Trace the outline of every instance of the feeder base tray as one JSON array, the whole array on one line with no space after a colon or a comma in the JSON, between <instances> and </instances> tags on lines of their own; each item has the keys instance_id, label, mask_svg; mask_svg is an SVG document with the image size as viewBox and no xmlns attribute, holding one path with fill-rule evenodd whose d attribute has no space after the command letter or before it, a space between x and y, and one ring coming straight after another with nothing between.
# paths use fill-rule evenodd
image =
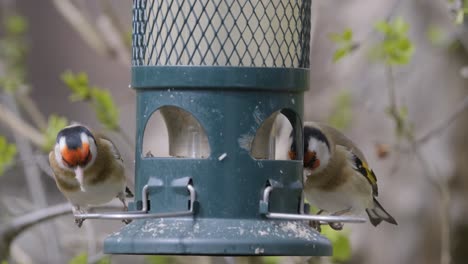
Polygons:
<instances>
[{"instance_id":1,"label":"feeder base tray","mask_svg":"<svg viewBox=\"0 0 468 264\"><path fill-rule=\"evenodd\" d=\"M108 254L147 254L170 255L226 255L230 256L241 255L276 255L299 256L329 256L333 253L330 241L308 226L305 222L297 221L271 220L237 219L203 219L181 218L162 218L158 219L150 219L136 220L110 236L104 242L104 252Z\"/></svg>"}]
</instances>

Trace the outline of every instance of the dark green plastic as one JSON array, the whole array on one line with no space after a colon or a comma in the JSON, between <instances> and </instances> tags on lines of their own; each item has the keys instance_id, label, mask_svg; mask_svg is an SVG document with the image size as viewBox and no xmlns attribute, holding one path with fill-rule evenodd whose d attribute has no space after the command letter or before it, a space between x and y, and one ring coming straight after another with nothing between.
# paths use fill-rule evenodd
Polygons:
<instances>
[{"instance_id":1,"label":"dark green plastic","mask_svg":"<svg viewBox=\"0 0 468 264\"><path fill-rule=\"evenodd\" d=\"M143 186L148 185L150 213L178 212L188 210L189 195L186 184L192 184L197 193L193 216L135 220L107 238L104 244L104 252L112 254L232 255L280 255L323 256L332 254L330 242L309 226L308 222L266 219L264 213L269 212L300 214L302 183L302 138L303 94L309 87L309 56L311 0L206 1L162 0L133 0L132 85L136 92L137 105L136 120L135 185L135 202L130 205L130 210L141 210L141 198ZM166 106L177 107L193 115L206 133L210 147L210 156L204 159L143 157L142 148L145 127L154 112ZM268 117L280 111L287 117L295 129L297 161L256 159L251 156L251 144L259 128ZM268 203L262 201L264 189L268 186L274 187Z\"/></svg>"},{"instance_id":2,"label":"dark green plastic","mask_svg":"<svg viewBox=\"0 0 468 264\"><path fill-rule=\"evenodd\" d=\"M190 177L197 192L197 204L195 217L184 217L135 221L105 240L105 253L146 254L246 255L331 255L331 248L329 242L318 234L303 221L283 221L266 219L261 215L259 202L262 197L262 192L268 181L280 182L282 187L275 190L272 194L269 211L299 214L301 187L302 161L255 160L240 142L244 138L253 138L257 130L264 120L275 112L284 109L289 109L292 123L300 126L303 106L303 89L307 86L307 82L297 83L296 88L289 92L285 89L255 90L236 87L237 82L225 82L223 87L204 89L199 87L171 89L165 88L136 88L137 100L136 197L141 197L141 188L146 184L152 185L150 194L151 212L166 212L187 210L188 192L181 186L174 186L173 181L180 178ZM211 147L211 156L206 159L151 158L142 158L142 146L144 129L152 113L161 107L166 105L178 106L193 114L205 130ZM255 76L255 71L262 72L263 68L250 68L251 74ZM228 154L224 160L217 160L224 153ZM236 80L234 72L228 79ZM261 87L265 84L259 82L255 84ZM133 68L134 73L141 69ZM302 136L298 129L298 138ZM148 71L148 66L141 70ZM155 71L168 69L151 69ZM303 74L299 70L295 74Z\"/></svg>"}]
</instances>

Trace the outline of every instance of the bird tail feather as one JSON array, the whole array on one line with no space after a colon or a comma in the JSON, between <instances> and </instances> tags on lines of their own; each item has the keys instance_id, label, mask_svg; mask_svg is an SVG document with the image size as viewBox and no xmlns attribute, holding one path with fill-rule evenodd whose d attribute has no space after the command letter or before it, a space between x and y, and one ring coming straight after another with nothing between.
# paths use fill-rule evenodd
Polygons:
<instances>
[{"instance_id":1,"label":"bird tail feather","mask_svg":"<svg viewBox=\"0 0 468 264\"><path fill-rule=\"evenodd\" d=\"M133 198L134 196L134 195L129 188L130 187L126 187L125 192L126 194L126 198Z\"/></svg>"},{"instance_id":2,"label":"bird tail feather","mask_svg":"<svg viewBox=\"0 0 468 264\"><path fill-rule=\"evenodd\" d=\"M374 208L370 209L366 209L366 213L367 213L372 224L375 226L379 225L382 221L385 221L392 224L397 225L398 225L396 221L382 206L374 197Z\"/></svg>"}]
</instances>

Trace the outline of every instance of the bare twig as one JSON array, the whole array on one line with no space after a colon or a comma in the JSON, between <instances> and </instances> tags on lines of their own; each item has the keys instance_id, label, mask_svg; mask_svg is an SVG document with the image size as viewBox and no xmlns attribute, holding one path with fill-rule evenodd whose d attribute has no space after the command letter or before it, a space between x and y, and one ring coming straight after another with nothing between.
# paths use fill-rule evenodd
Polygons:
<instances>
[{"instance_id":1,"label":"bare twig","mask_svg":"<svg viewBox=\"0 0 468 264\"><path fill-rule=\"evenodd\" d=\"M23 168L24 169L25 177L31 200L36 209L43 208L48 206L47 198L40 174L39 168L33 163L31 165ZM59 263L61 262L61 255L56 254L59 249L58 236L52 223L44 226L40 229L43 239L47 239L47 243L45 243L47 256L49 261ZM19 155L22 160L33 160L34 156L32 147L30 143L26 138L19 134L15 133L14 137L19 151ZM12 96L5 96L3 101L9 105L12 110L12 114L20 118L20 114L16 102Z\"/></svg>"},{"instance_id":2,"label":"bare twig","mask_svg":"<svg viewBox=\"0 0 468 264\"><path fill-rule=\"evenodd\" d=\"M438 192L441 201L440 205L441 247L441 251L440 264L449 264L451 260L450 249L450 213L449 215L450 207L450 190L447 182L438 177L436 168L430 169L429 163L424 158L419 148L419 142L415 140L414 136L411 130L407 129L406 122L398 110L395 88L394 78L391 66L387 66L387 71L388 83L387 87L389 90L389 113L394 120L397 127L400 131L403 137L410 143L412 151L416 156L421 165L425 177ZM455 115L447 120L455 119L458 114L453 114ZM456 110L456 113L461 111ZM437 132L440 129L436 129ZM435 132L429 133L434 134Z\"/></svg>"},{"instance_id":3,"label":"bare twig","mask_svg":"<svg viewBox=\"0 0 468 264\"><path fill-rule=\"evenodd\" d=\"M448 117L437 124L432 128L428 130L425 134L419 137L415 140L417 144L423 144L425 143L438 134L442 133L445 129L449 126L468 108L468 96L466 96L455 108L454 110Z\"/></svg>"},{"instance_id":4,"label":"bare twig","mask_svg":"<svg viewBox=\"0 0 468 264\"><path fill-rule=\"evenodd\" d=\"M63 215L67 214L71 212L71 206L68 202L63 204L61 204L38 210L34 212L18 217L7 223L0 225L0 260L7 259L9 252L10 245L13 241L19 234L32 226L54 218Z\"/></svg>"},{"instance_id":5,"label":"bare twig","mask_svg":"<svg viewBox=\"0 0 468 264\"><path fill-rule=\"evenodd\" d=\"M112 52L110 56L118 60L123 64L129 65L131 56L130 49L123 43L122 38L112 21L108 16L102 15L97 19L97 27L99 28L103 38Z\"/></svg>"},{"instance_id":6,"label":"bare twig","mask_svg":"<svg viewBox=\"0 0 468 264\"><path fill-rule=\"evenodd\" d=\"M111 53L105 42L102 38L100 34L90 22L70 0L51 0L55 7L62 16L81 36L84 41L95 50L98 54L105 55Z\"/></svg>"},{"instance_id":7,"label":"bare twig","mask_svg":"<svg viewBox=\"0 0 468 264\"><path fill-rule=\"evenodd\" d=\"M4 105L0 102L0 122L4 123L16 134L18 134L26 138L31 142L38 147L42 147L45 143L45 137L36 129L30 125L20 118L10 110Z\"/></svg>"},{"instance_id":8,"label":"bare twig","mask_svg":"<svg viewBox=\"0 0 468 264\"><path fill-rule=\"evenodd\" d=\"M100 2L103 10L103 13L107 15L109 18L114 26L117 30L119 34L121 41L128 51L130 51L131 47L131 42L127 36L128 33L125 28L120 21L120 20L114 9L112 4L107 0L102 0L98 2Z\"/></svg>"},{"instance_id":9,"label":"bare twig","mask_svg":"<svg viewBox=\"0 0 468 264\"><path fill-rule=\"evenodd\" d=\"M45 130L47 127L47 121L45 117L41 112L34 101L31 98L28 94L19 92L20 93L17 93L15 97L18 102L20 105L30 117L31 121L35 123L36 127L40 129L41 130Z\"/></svg>"},{"instance_id":10,"label":"bare twig","mask_svg":"<svg viewBox=\"0 0 468 264\"><path fill-rule=\"evenodd\" d=\"M52 170L50 166L46 155L38 153L36 153L35 156L35 161L39 169L41 169L42 172L52 178L54 178L54 175ZM26 164L25 166L27 166Z\"/></svg>"},{"instance_id":11,"label":"bare twig","mask_svg":"<svg viewBox=\"0 0 468 264\"><path fill-rule=\"evenodd\" d=\"M428 163L425 159L416 142L413 139L412 143L412 147L416 156L420 163L428 180L439 193L440 201L440 215L441 237L440 241L441 245L441 249L440 264L448 264L451 262L451 258L450 225L450 190L447 182L433 174L439 174L437 173L431 173L429 161ZM438 171L434 167L432 171Z\"/></svg>"}]
</instances>

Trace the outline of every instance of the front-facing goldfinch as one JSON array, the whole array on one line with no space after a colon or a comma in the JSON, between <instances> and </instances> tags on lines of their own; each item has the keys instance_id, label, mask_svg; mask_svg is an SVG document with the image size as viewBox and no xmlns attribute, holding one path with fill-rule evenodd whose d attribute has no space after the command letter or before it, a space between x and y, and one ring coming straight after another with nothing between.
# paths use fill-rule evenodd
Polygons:
<instances>
[{"instance_id":1,"label":"front-facing goldfinch","mask_svg":"<svg viewBox=\"0 0 468 264\"><path fill-rule=\"evenodd\" d=\"M110 140L98 135L93 135L87 127L80 125L71 125L62 129L57 135L55 147L49 154L49 161L54 174L56 183L59 189L72 205L73 214L84 213L90 205L98 205L106 203L117 197L123 202L124 210L128 209L124 198L133 196L130 191L126 186L126 180L122 158L114 144ZM84 219L75 219L76 224L80 227Z\"/></svg>"},{"instance_id":2,"label":"front-facing goldfinch","mask_svg":"<svg viewBox=\"0 0 468 264\"><path fill-rule=\"evenodd\" d=\"M375 174L369 167L363 154L351 140L346 137L339 131L332 127L323 124L312 122L305 122L303 131L304 137L304 196L310 203L316 206L323 211L329 212L333 215L339 215L348 214L357 215L365 211L368 215L371 223L376 226L383 221L396 225L396 221L382 206L376 199L378 193L377 180ZM296 155L295 143L292 142L289 154L290 158L294 159Z\"/></svg>"}]
</instances>

